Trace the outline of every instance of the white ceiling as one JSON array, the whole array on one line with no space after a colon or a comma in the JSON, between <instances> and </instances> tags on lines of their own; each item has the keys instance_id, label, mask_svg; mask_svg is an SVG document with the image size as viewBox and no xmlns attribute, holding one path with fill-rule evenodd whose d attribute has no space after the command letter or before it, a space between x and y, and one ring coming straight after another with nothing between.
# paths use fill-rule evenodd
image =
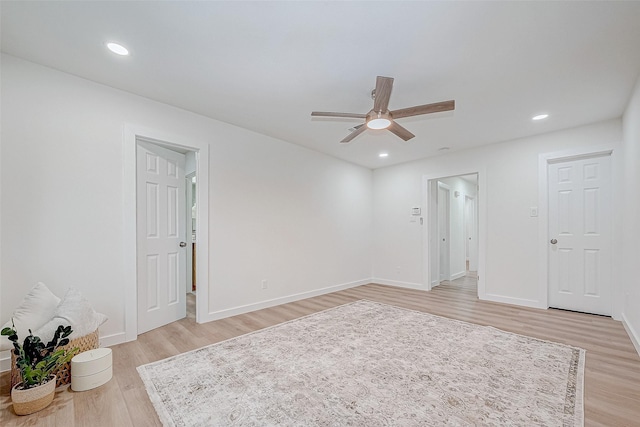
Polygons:
<instances>
[{"instance_id":1,"label":"white ceiling","mask_svg":"<svg viewBox=\"0 0 640 427\"><path fill-rule=\"evenodd\" d=\"M451 151L621 117L640 70L640 2L264 2L95 2L1 2L3 52L332 155L372 169L438 154L441 147L451 147ZM377 75L395 77L390 109L456 99L456 111L397 120L417 136L407 143L387 132L368 130L349 144L338 143L361 120L310 118L312 110L366 113L372 108L371 92ZM119 41L131 50L130 57L118 57L103 48L107 41ZM548 111L549 119L532 123L531 116ZM386 159L377 158L381 150L390 153Z\"/></svg>"}]
</instances>

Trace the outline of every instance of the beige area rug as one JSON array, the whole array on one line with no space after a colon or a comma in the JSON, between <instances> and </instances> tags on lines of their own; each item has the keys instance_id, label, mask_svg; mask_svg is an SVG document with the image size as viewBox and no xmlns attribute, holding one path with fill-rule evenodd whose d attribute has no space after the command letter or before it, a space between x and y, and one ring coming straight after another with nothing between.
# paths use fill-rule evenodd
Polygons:
<instances>
[{"instance_id":1,"label":"beige area rug","mask_svg":"<svg viewBox=\"0 0 640 427\"><path fill-rule=\"evenodd\" d=\"M363 300L334 308L137 368L160 419L167 426L436 426L583 426L583 396L584 350L446 318Z\"/></svg>"}]
</instances>

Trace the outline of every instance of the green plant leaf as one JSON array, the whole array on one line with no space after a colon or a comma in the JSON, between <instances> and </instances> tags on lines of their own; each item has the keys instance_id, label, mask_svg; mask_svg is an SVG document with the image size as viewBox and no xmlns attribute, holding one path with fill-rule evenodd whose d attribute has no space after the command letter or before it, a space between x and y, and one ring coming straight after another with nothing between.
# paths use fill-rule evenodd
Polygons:
<instances>
[{"instance_id":1,"label":"green plant leaf","mask_svg":"<svg viewBox=\"0 0 640 427\"><path fill-rule=\"evenodd\" d=\"M19 343L17 334L12 335L10 338L15 336L13 353L16 355L16 365L20 371L23 381L23 388L28 389L47 382L52 372L71 360L78 348L67 350L61 348L62 346L67 345L69 341L66 337L72 333L71 327L59 325L51 342L45 345L38 336L34 336L29 329L30 334L25 338L22 347ZM59 341L61 335L63 339Z\"/></svg>"}]
</instances>

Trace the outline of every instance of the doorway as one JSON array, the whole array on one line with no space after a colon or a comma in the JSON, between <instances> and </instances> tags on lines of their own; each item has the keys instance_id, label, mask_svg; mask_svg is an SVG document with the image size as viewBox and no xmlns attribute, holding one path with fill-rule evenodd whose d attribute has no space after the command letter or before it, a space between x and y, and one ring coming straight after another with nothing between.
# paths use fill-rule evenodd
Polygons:
<instances>
[{"instance_id":1,"label":"doorway","mask_svg":"<svg viewBox=\"0 0 640 427\"><path fill-rule=\"evenodd\" d=\"M187 309L187 317L191 319L195 319L197 284L196 277L197 265L196 261L197 245L197 196L197 180L195 168L195 152L186 153L186 174L185 178L186 198L186 234L187 240L186 263L186 287Z\"/></svg>"},{"instance_id":2,"label":"doorway","mask_svg":"<svg viewBox=\"0 0 640 427\"><path fill-rule=\"evenodd\" d=\"M467 291L471 290L474 294L478 295L479 242L478 235L479 226L478 215L478 173L435 178L431 179L427 182L427 198L429 202L426 211L428 216L427 227L428 254L427 258L430 288L443 285Z\"/></svg>"},{"instance_id":3,"label":"doorway","mask_svg":"<svg viewBox=\"0 0 640 427\"><path fill-rule=\"evenodd\" d=\"M137 143L137 200L136 204L137 220L137 274L138 334L143 333L186 317L187 299L187 283L192 271L186 262L192 246L191 215L187 210L187 189L191 190L186 181L187 155L194 159L196 154L183 149L179 150L156 143L139 139Z\"/></svg>"},{"instance_id":4,"label":"doorway","mask_svg":"<svg viewBox=\"0 0 640 427\"><path fill-rule=\"evenodd\" d=\"M198 294L196 302L196 323L202 323L216 319L210 312L209 271L208 267L209 251L209 145L207 141L125 123L123 137L123 206L124 236L123 243L125 294L125 324L124 341L135 341L138 335L138 262L137 239L138 234L137 217L137 149L139 141L145 141L181 153L195 152L195 166L198 185L196 190L198 203L196 240L200 244L196 255L197 261L196 276L198 285Z\"/></svg>"}]
</instances>

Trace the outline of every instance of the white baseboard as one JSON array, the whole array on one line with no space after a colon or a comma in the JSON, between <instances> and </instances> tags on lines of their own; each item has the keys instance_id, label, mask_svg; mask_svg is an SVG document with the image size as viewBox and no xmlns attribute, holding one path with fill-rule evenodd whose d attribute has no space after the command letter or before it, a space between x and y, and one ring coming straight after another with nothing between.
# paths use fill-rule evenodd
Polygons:
<instances>
[{"instance_id":1,"label":"white baseboard","mask_svg":"<svg viewBox=\"0 0 640 427\"><path fill-rule=\"evenodd\" d=\"M547 309L547 307L539 301L527 299L510 297L492 294L485 294L483 295L479 295L479 299L489 301L521 306L542 309Z\"/></svg>"},{"instance_id":2,"label":"white baseboard","mask_svg":"<svg viewBox=\"0 0 640 427\"><path fill-rule=\"evenodd\" d=\"M622 313L622 323L628 335L639 356L640 354L640 336L638 333L628 321L624 313Z\"/></svg>"},{"instance_id":3,"label":"white baseboard","mask_svg":"<svg viewBox=\"0 0 640 427\"><path fill-rule=\"evenodd\" d=\"M459 278L464 277L466 275L466 271L464 271L456 273L451 276L451 280L455 280Z\"/></svg>"},{"instance_id":4,"label":"white baseboard","mask_svg":"<svg viewBox=\"0 0 640 427\"><path fill-rule=\"evenodd\" d=\"M100 347L108 347L112 346L126 342L126 336L125 332L117 333L105 336L101 336L99 340Z\"/></svg>"},{"instance_id":5,"label":"white baseboard","mask_svg":"<svg viewBox=\"0 0 640 427\"><path fill-rule=\"evenodd\" d=\"M380 278L373 278L371 283L400 287L413 289L420 290L427 290L424 284L418 283L406 282L391 280Z\"/></svg>"},{"instance_id":6,"label":"white baseboard","mask_svg":"<svg viewBox=\"0 0 640 427\"><path fill-rule=\"evenodd\" d=\"M213 321L266 308L317 296L350 288L367 284L372 283L372 279L369 278L353 282L323 288L312 291L300 293L259 302L222 310L209 312L206 318L205 322Z\"/></svg>"}]
</instances>

